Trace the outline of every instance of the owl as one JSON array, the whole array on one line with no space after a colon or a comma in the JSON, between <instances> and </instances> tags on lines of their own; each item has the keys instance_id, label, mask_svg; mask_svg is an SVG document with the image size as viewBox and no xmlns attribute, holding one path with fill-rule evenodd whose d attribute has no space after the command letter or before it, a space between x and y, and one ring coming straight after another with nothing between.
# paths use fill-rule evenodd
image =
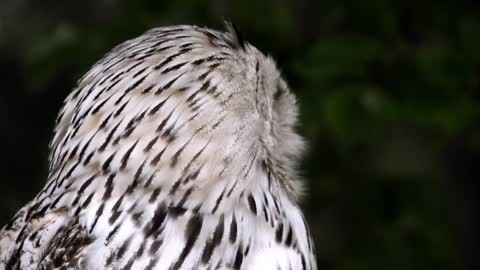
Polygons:
<instances>
[{"instance_id":1,"label":"owl","mask_svg":"<svg viewBox=\"0 0 480 270\"><path fill-rule=\"evenodd\" d=\"M227 32L221 32L201 27L185 25L155 28L114 48L92 67L78 82L76 87L66 99L57 117L53 137L49 146L49 171L47 185L0 230L0 269L263 269L316 269L313 246L305 220L298 204L302 194L302 183L297 171L298 161L304 147L303 139L295 132L298 112L295 99L272 59L245 41L234 26L227 22Z\"/></svg>"}]
</instances>

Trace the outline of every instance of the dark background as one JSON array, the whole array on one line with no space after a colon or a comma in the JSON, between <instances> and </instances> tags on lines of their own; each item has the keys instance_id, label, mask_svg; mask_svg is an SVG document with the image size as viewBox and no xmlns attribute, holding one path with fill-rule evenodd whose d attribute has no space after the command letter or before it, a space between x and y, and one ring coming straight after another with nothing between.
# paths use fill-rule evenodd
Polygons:
<instances>
[{"instance_id":1,"label":"dark background","mask_svg":"<svg viewBox=\"0 0 480 270\"><path fill-rule=\"evenodd\" d=\"M301 132L310 144L301 168L309 187L309 196L303 203L315 238L320 270L339 269L355 270L398 269L480 269L479 208L480 121L480 6L477 1L445 1L315 0L247 1L206 0L176 1L145 0L141 1L97 0L70 1L0 0L0 154L2 158L0 189L0 223L4 223L43 186L46 176L48 143L56 114L63 100L83 73L110 48L153 27L177 24L197 24L222 29L222 17L227 16L238 26L250 42L275 58L299 100L301 111Z\"/></svg>"}]
</instances>

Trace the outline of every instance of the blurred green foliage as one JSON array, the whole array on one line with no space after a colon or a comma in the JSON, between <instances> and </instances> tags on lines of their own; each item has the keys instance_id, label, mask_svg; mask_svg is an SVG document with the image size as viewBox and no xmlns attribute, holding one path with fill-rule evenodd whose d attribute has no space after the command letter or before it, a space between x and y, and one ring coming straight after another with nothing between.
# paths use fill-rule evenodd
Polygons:
<instances>
[{"instance_id":1,"label":"blurred green foliage","mask_svg":"<svg viewBox=\"0 0 480 270\"><path fill-rule=\"evenodd\" d=\"M259 1L193 0L169 1L149 0L63 1L3 0L0 4L0 68L2 72L1 111L3 156L10 158L2 172L8 172L0 184L0 221L4 222L42 186L46 177L47 145L56 112L78 78L97 60L112 47L153 27L175 24L194 24L222 28L222 16L232 19L252 44L275 58L298 98L301 110L300 130L310 145L301 169L308 184L309 195L304 203L317 248L319 269L478 269L478 203L477 163L480 159L480 49L480 5L473 1L387 1L375 0L355 1L275 0Z\"/></svg>"}]
</instances>

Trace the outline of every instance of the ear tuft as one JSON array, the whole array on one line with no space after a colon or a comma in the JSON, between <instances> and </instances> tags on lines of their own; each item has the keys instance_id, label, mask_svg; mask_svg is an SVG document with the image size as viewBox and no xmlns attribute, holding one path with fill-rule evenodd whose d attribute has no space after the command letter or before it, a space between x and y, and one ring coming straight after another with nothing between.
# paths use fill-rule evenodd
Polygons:
<instances>
[{"instance_id":1,"label":"ear tuft","mask_svg":"<svg viewBox=\"0 0 480 270\"><path fill-rule=\"evenodd\" d=\"M227 32L230 34L231 38L230 42L229 42L232 47L236 49L240 49L245 50L245 41L242 34L238 29L228 18L224 18L224 21Z\"/></svg>"}]
</instances>

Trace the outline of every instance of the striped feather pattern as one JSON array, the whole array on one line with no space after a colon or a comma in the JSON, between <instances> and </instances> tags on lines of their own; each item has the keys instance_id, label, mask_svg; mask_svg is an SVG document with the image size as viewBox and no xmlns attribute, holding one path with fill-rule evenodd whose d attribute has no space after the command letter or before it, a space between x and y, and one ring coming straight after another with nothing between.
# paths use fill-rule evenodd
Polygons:
<instances>
[{"instance_id":1,"label":"striped feather pattern","mask_svg":"<svg viewBox=\"0 0 480 270\"><path fill-rule=\"evenodd\" d=\"M303 147L302 139L295 131L297 112L295 100L272 60L244 41L234 27L229 25L230 32L224 33L194 26L158 27L116 47L86 73L66 100L58 116L50 148L48 181L43 189L0 231L0 269L286 269L317 269L307 225L297 204L301 194L301 183L295 169Z\"/></svg>"}]
</instances>

